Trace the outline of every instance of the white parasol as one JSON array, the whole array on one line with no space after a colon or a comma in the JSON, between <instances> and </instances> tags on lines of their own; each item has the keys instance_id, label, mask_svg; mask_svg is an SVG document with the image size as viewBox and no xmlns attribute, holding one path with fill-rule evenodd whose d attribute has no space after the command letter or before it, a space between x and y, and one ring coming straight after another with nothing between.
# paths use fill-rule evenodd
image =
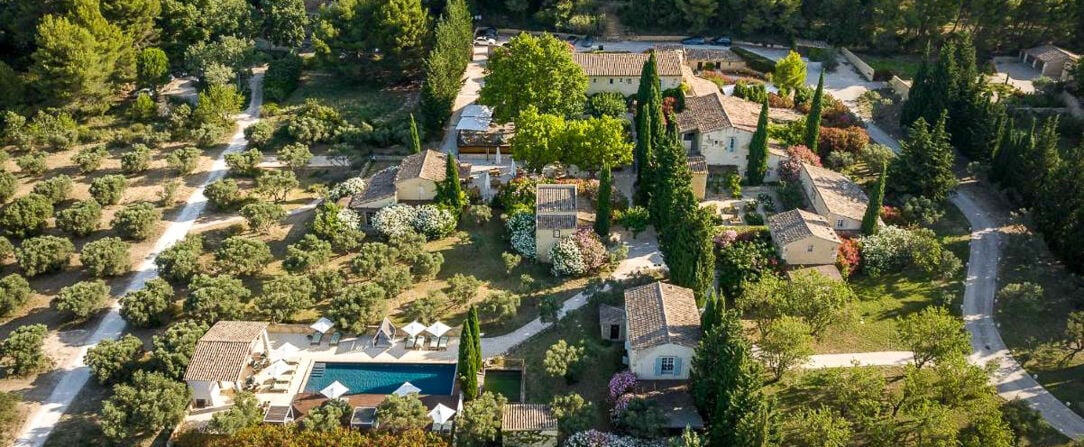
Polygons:
<instances>
[{"instance_id":1,"label":"white parasol","mask_svg":"<svg viewBox=\"0 0 1084 447\"><path fill-rule=\"evenodd\" d=\"M344 385L336 380L326 387L319 392L330 399L336 399L348 392L350 390Z\"/></svg>"},{"instance_id":2,"label":"white parasol","mask_svg":"<svg viewBox=\"0 0 1084 447\"><path fill-rule=\"evenodd\" d=\"M392 394L402 397L414 393L420 393L421 389L415 386L408 381L403 383L399 388L395 390Z\"/></svg>"},{"instance_id":3,"label":"white parasol","mask_svg":"<svg viewBox=\"0 0 1084 447\"><path fill-rule=\"evenodd\" d=\"M300 352L300 348L288 342L286 342L281 346L273 352L273 357L282 360L287 360L291 359L296 358L299 352Z\"/></svg>"},{"instance_id":4,"label":"white parasol","mask_svg":"<svg viewBox=\"0 0 1084 447\"><path fill-rule=\"evenodd\" d=\"M414 321L410 323L400 328L400 329L408 334L412 337L417 335L426 329L426 327L417 321Z\"/></svg>"},{"instance_id":5,"label":"white parasol","mask_svg":"<svg viewBox=\"0 0 1084 447\"><path fill-rule=\"evenodd\" d=\"M318 321L309 326L310 328L318 332L322 333L326 333L335 325L332 321L322 316Z\"/></svg>"},{"instance_id":6,"label":"white parasol","mask_svg":"<svg viewBox=\"0 0 1084 447\"><path fill-rule=\"evenodd\" d=\"M272 363L268 366L266 371L272 378L276 378L293 369L292 365L289 365L284 361L280 359Z\"/></svg>"},{"instance_id":7,"label":"white parasol","mask_svg":"<svg viewBox=\"0 0 1084 447\"><path fill-rule=\"evenodd\" d=\"M436 407L431 410L428 414L432 419L435 424L443 424L447 422L456 412L452 409L440 403L438 403Z\"/></svg>"},{"instance_id":8,"label":"white parasol","mask_svg":"<svg viewBox=\"0 0 1084 447\"><path fill-rule=\"evenodd\" d=\"M424 330L436 337L441 337L451 329L449 326L439 321L437 321Z\"/></svg>"}]
</instances>

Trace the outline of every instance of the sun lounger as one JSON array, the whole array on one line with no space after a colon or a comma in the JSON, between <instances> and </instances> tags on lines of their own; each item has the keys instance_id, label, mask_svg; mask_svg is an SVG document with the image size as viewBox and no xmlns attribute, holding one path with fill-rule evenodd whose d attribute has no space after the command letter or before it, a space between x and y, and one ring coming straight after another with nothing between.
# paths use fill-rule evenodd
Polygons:
<instances>
[{"instance_id":1,"label":"sun lounger","mask_svg":"<svg viewBox=\"0 0 1084 447\"><path fill-rule=\"evenodd\" d=\"M289 391L290 383L289 381L279 382L281 381L276 381L271 387L271 392L285 392Z\"/></svg>"},{"instance_id":2,"label":"sun lounger","mask_svg":"<svg viewBox=\"0 0 1084 447\"><path fill-rule=\"evenodd\" d=\"M408 349L413 349L415 345L417 337L418 336L406 336L404 346Z\"/></svg>"},{"instance_id":3,"label":"sun lounger","mask_svg":"<svg viewBox=\"0 0 1084 447\"><path fill-rule=\"evenodd\" d=\"M430 337L429 349L432 350L436 350L438 347L439 337Z\"/></svg>"},{"instance_id":4,"label":"sun lounger","mask_svg":"<svg viewBox=\"0 0 1084 447\"><path fill-rule=\"evenodd\" d=\"M337 346L342 338L343 336L342 332L336 331L331 336L329 342L330 346Z\"/></svg>"},{"instance_id":5,"label":"sun lounger","mask_svg":"<svg viewBox=\"0 0 1084 447\"><path fill-rule=\"evenodd\" d=\"M322 341L323 336L324 334L320 332L316 331L311 334L309 338L310 338L310 345L319 345Z\"/></svg>"},{"instance_id":6,"label":"sun lounger","mask_svg":"<svg viewBox=\"0 0 1084 447\"><path fill-rule=\"evenodd\" d=\"M440 350L447 350L449 340L448 337L443 337L442 335L439 339L439 340L437 348Z\"/></svg>"},{"instance_id":7,"label":"sun lounger","mask_svg":"<svg viewBox=\"0 0 1084 447\"><path fill-rule=\"evenodd\" d=\"M415 349L424 349L425 343L425 336L421 336L419 335L416 339L414 344L413 347Z\"/></svg>"}]
</instances>

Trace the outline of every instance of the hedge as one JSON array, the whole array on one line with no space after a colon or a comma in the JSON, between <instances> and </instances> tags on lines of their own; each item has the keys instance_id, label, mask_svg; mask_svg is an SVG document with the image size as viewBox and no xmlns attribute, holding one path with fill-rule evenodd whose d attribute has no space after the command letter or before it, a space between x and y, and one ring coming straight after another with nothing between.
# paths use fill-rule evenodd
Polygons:
<instances>
[{"instance_id":1,"label":"hedge","mask_svg":"<svg viewBox=\"0 0 1084 447\"><path fill-rule=\"evenodd\" d=\"M776 63L770 59L752 52L746 49L738 47L732 47L731 50L745 60L748 67L754 70L766 73L774 72Z\"/></svg>"}]
</instances>

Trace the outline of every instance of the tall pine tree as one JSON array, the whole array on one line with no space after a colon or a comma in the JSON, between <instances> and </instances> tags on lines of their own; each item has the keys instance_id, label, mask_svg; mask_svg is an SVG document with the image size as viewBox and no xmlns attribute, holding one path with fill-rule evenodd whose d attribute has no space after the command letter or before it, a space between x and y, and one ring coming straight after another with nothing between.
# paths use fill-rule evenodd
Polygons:
<instances>
[{"instance_id":1,"label":"tall pine tree","mask_svg":"<svg viewBox=\"0 0 1084 447\"><path fill-rule=\"evenodd\" d=\"M762 107L758 120L757 127L752 137L749 147L749 153L747 161L746 176L746 180L749 185L760 185L763 181L768 169L767 163L768 153L768 138L767 131L769 110L767 100L765 100Z\"/></svg>"},{"instance_id":2,"label":"tall pine tree","mask_svg":"<svg viewBox=\"0 0 1084 447\"><path fill-rule=\"evenodd\" d=\"M756 422L767 422L768 409L762 390L762 366L753 356L751 343L745 338L738 315L732 311L725 311L715 327L707 331L697 348L693 361L691 381L691 392L697 407L711 423L708 433L710 445L735 446L760 445L748 442L759 438Z\"/></svg>"},{"instance_id":3,"label":"tall pine tree","mask_svg":"<svg viewBox=\"0 0 1084 447\"><path fill-rule=\"evenodd\" d=\"M861 230L864 235L872 235L876 233L878 229L878 221L880 217L883 203L887 174L887 164L882 166L882 171L877 183L872 192L872 197L867 206L861 225Z\"/></svg>"},{"instance_id":4,"label":"tall pine tree","mask_svg":"<svg viewBox=\"0 0 1084 447\"><path fill-rule=\"evenodd\" d=\"M944 201L950 189L956 187L957 179L952 169L955 156L945 129L947 114L943 112L931 132L924 118L919 118L910 128L907 139L901 143L901 150L890 166L889 176L893 178L893 189L901 194L920 195L936 202Z\"/></svg>"},{"instance_id":5,"label":"tall pine tree","mask_svg":"<svg viewBox=\"0 0 1084 447\"><path fill-rule=\"evenodd\" d=\"M596 221L595 219L594 229L597 234L605 240L609 237L612 214L612 174L611 169L608 165L604 165L600 177L599 190L597 198Z\"/></svg>"},{"instance_id":6,"label":"tall pine tree","mask_svg":"<svg viewBox=\"0 0 1084 447\"><path fill-rule=\"evenodd\" d=\"M803 139L805 144L813 153L817 153L817 148L819 140L820 124L822 119L823 99L824 72L822 69L819 79L818 84L811 102L810 111L806 118L806 125Z\"/></svg>"}]
</instances>

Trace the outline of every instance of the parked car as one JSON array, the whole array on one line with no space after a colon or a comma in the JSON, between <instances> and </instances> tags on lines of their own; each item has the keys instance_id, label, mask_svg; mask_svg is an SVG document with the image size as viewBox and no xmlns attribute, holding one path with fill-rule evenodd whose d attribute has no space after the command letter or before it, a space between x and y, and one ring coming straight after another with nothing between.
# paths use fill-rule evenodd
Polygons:
<instances>
[{"instance_id":1,"label":"parked car","mask_svg":"<svg viewBox=\"0 0 1084 447\"><path fill-rule=\"evenodd\" d=\"M497 44L496 40L493 38L485 36L478 36L475 40L475 45L484 45L493 46Z\"/></svg>"},{"instance_id":2,"label":"parked car","mask_svg":"<svg viewBox=\"0 0 1084 447\"><path fill-rule=\"evenodd\" d=\"M689 37L681 40L682 45L705 45L708 43L704 37L696 36L694 37Z\"/></svg>"},{"instance_id":3,"label":"parked car","mask_svg":"<svg viewBox=\"0 0 1084 447\"><path fill-rule=\"evenodd\" d=\"M733 40L728 36L720 36L711 40L711 44L716 45L727 46L731 46Z\"/></svg>"},{"instance_id":4,"label":"parked car","mask_svg":"<svg viewBox=\"0 0 1084 447\"><path fill-rule=\"evenodd\" d=\"M579 42L580 46L585 48L589 48L593 46L594 42L593 37L589 36L587 36Z\"/></svg>"},{"instance_id":5,"label":"parked car","mask_svg":"<svg viewBox=\"0 0 1084 447\"><path fill-rule=\"evenodd\" d=\"M568 35L566 39L566 40L569 44L576 45L579 40L578 36L572 35Z\"/></svg>"},{"instance_id":6,"label":"parked car","mask_svg":"<svg viewBox=\"0 0 1084 447\"><path fill-rule=\"evenodd\" d=\"M497 29L493 27L489 27L478 31L476 35L478 36L482 36L491 38L496 39L498 34Z\"/></svg>"}]
</instances>

